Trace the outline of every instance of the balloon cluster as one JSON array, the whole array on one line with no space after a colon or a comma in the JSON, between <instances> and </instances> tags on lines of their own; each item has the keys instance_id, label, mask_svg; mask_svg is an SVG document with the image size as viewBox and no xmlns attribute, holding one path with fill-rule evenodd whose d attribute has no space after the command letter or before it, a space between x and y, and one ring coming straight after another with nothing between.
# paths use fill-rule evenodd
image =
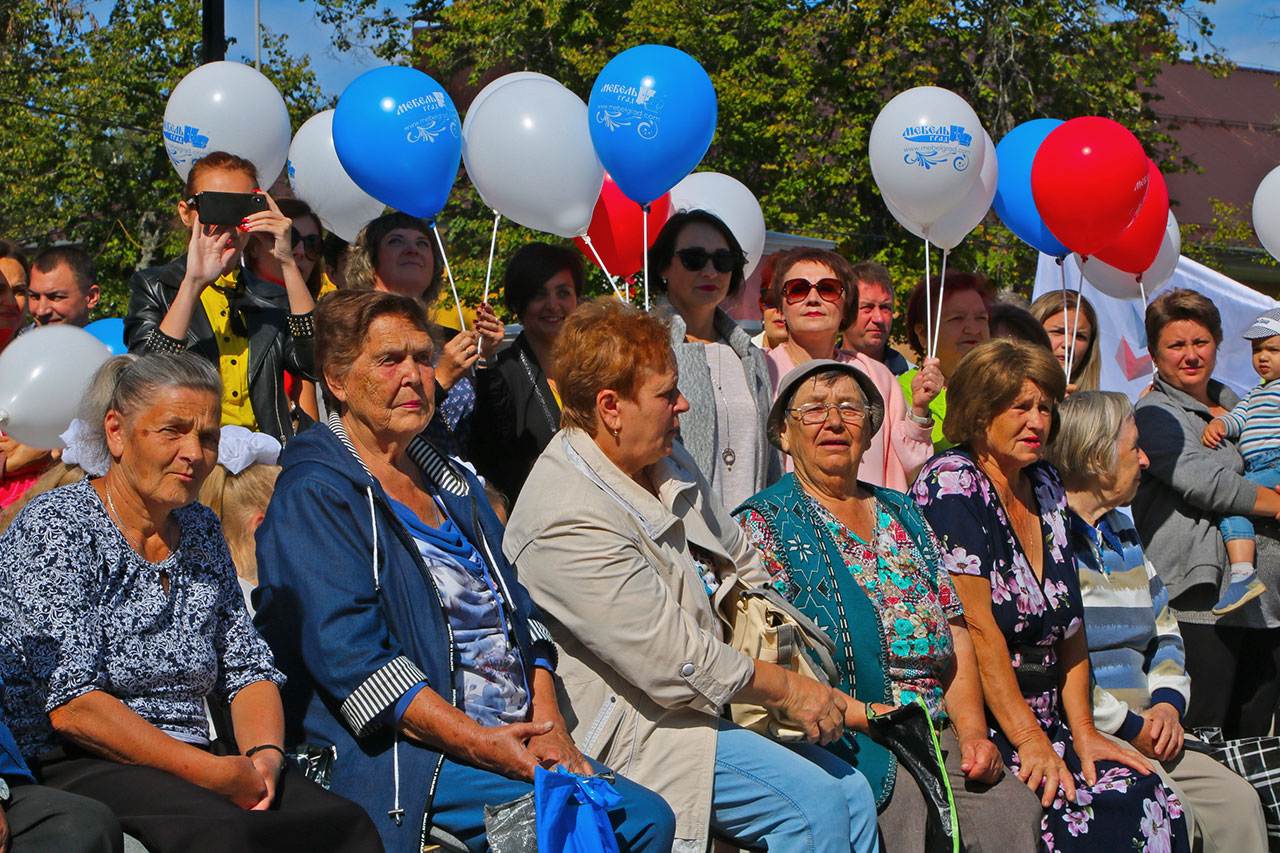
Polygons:
<instances>
[{"instance_id":1,"label":"balloon cluster","mask_svg":"<svg viewBox=\"0 0 1280 853\"><path fill-rule=\"evenodd\" d=\"M1180 255L1181 243L1176 219L1170 211L1168 191L1162 174L1131 132L1111 119L1091 116L1069 120L1037 119L1018 125L995 147L1002 169L993 207L1005 225L1027 244L1060 260L1075 252L1086 280L1104 293L1121 298L1137 297L1147 288L1157 288L1172 275Z\"/></svg>"},{"instance_id":2,"label":"balloon cluster","mask_svg":"<svg viewBox=\"0 0 1280 853\"><path fill-rule=\"evenodd\" d=\"M690 174L706 155L715 133L718 105L712 80L696 60L678 49L660 45L640 45L619 53L601 69L586 103L555 79L533 71L511 72L492 81L477 94L462 121L449 95L437 81L417 69L390 66L365 72L344 89L335 108L309 118L289 144L289 121L282 97L267 79L249 66L229 62L206 64L187 75L172 94L166 112L165 145L176 168L184 176L194 160L216 149L250 158L264 183L275 178L285 164L294 195L308 202L328 229L349 241L387 205L433 222L449 198L461 162L484 203L495 212L494 241L500 216L537 231L572 239L611 278L634 275L645 266L646 252L672 210L706 209L724 220L743 247L749 273L764 251L764 218L756 197L738 180L715 173Z\"/></svg>"}]
</instances>

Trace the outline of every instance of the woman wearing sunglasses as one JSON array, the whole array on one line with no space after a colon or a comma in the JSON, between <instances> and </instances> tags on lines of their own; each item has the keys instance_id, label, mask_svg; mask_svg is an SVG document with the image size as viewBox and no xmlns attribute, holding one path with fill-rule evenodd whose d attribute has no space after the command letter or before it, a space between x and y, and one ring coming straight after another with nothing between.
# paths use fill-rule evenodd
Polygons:
<instances>
[{"instance_id":1,"label":"woman wearing sunglasses","mask_svg":"<svg viewBox=\"0 0 1280 853\"><path fill-rule=\"evenodd\" d=\"M932 424L926 404L942 385L936 364L927 363L919 372L915 390L916 407L909 410L898 380L883 364L863 354L837 349L837 336L853 316L858 300L856 281L850 263L833 251L801 247L784 252L776 261L770 289L773 301L780 306L788 328L788 341L768 351L766 358L773 389L791 369L815 359L831 359L856 366L871 379L885 402L884 426L875 434L861 461L857 477L863 482L903 492L933 451L930 433Z\"/></svg>"},{"instance_id":2,"label":"woman wearing sunglasses","mask_svg":"<svg viewBox=\"0 0 1280 853\"><path fill-rule=\"evenodd\" d=\"M336 289L327 279L321 249L324 236L321 222L307 203L298 199L285 198L276 202L280 212L291 220L290 237L293 259L313 299L319 299L323 294ZM271 246L266 240L256 239L248 243L244 252L245 264L256 277L278 286L282 308L287 308L287 302L282 264L271 252ZM285 392L293 405L300 408L313 420L320 420L316 384L285 370L283 377Z\"/></svg>"},{"instance_id":3,"label":"woman wearing sunglasses","mask_svg":"<svg viewBox=\"0 0 1280 853\"><path fill-rule=\"evenodd\" d=\"M719 305L742 289L744 278L745 255L731 230L717 216L699 209L676 213L667 221L649 251L649 267L659 275L654 285L661 295L656 311L668 319L678 368L679 391L689 400L690 410L680 419L680 439L725 507L732 508L778 479L782 473L780 457L764 439L772 393L763 353L751 343L750 338Z\"/></svg>"}]
</instances>

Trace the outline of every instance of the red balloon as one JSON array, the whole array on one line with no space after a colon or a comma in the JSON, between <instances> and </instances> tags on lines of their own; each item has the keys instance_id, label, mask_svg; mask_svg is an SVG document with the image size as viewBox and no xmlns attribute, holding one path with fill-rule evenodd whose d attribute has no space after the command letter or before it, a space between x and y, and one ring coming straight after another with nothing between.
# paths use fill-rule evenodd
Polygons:
<instances>
[{"instance_id":1,"label":"red balloon","mask_svg":"<svg viewBox=\"0 0 1280 853\"><path fill-rule=\"evenodd\" d=\"M1149 268L1158 254L1166 232L1169 207L1169 197L1166 184L1160 171L1153 161L1148 160L1148 186L1145 198L1133 221L1116 242L1094 253L1094 257L1118 269L1139 275Z\"/></svg>"},{"instance_id":2,"label":"red balloon","mask_svg":"<svg viewBox=\"0 0 1280 853\"><path fill-rule=\"evenodd\" d=\"M1115 242L1133 221L1147 192L1148 160L1139 141L1127 128L1109 119L1091 116L1069 120L1053 130L1044 140L1034 158L1031 175L1032 191L1036 207L1049 230L1059 241L1078 254L1087 257Z\"/></svg>"},{"instance_id":3,"label":"red balloon","mask_svg":"<svg viewBox=\"0 0 1280 853\"><path fill-rule=\"evenodd\" d=\"M625 277L640 271L645 263L642 234L642 211L640 205L626 197L610 176L606 173L600 196L597 200L587 234L611 275ZM666 193L651 203L648 218L648 240L650 247L670 215L670 194ZM577 246L587 258L598 266L595 255L581 237L574 239Z\"/></svg>"}]
</instances>

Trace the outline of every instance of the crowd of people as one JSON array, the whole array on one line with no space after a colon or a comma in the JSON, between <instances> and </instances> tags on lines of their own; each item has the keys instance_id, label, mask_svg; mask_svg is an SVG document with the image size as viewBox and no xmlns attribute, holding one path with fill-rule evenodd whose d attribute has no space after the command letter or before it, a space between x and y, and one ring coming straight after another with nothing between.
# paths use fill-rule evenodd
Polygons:
<instances>
[{"instance_id":1,"label":"crowd of people","mask_svg":"<svg viewBox=\"0 0 1280 853\"><path fill-rule=\"evenodd\" d=\"M337 264L325 263L323 225L302 202L282 198L233 226L201 223L201 192L261 193L252 163L218 151L192 166L177 213L191 235L186 255L133 276L125 331L129 351L99 369L57 453L0 440L0 836L14 851L486 850L490 812L529 797L541 768L607 777L617 796L607 815L620 850L701 851L718 842L747 850L932 851L947 814L964 850L1266 851L1268 822L1255 788L1202 749L1193 729L1217 729L1227 738L1271 736L1280 699L1280 570L1257 544L1280 513L1280 311L1267 312L1247 332L1261 384L1242 400L1212 377L1223 330L1214 304L1191 290L1167 290L1147 307L1146 328L1156 375L1138 403L1099 387L1098 317L1084 297L1059 291L1022 304L970 271L914 287L900 325L914 356L895 345L895 285L885 267L808 247L771 255L760 266L762 333L753 340L723 308L746 284L746 256L730 228L707 210L675 212L649 249L657 305L648 313L614 298L587 299L582 256L566 246L531 242L507 259L501 298L522 329L513 341L489 304L460 332L432 322L444 260L426 221L395 211L370 221ZM35 326L87 323L99 297L91 257L63 246L28 257L0 243L0 348ZM748 597L820 634L830 653L818 670L752 651L735 638ZM931 733L936 779L902 748L910 713Z\"/></svg>"}]
</instances>

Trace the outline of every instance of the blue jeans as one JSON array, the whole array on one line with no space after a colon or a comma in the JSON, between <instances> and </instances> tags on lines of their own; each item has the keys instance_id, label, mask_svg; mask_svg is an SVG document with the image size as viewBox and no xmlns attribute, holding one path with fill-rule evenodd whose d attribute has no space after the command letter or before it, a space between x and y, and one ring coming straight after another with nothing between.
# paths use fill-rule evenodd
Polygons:
<instances>
[{"instance_id":1,"label":"blue jeans","mask_svg":"<svg viewBox=\"0 0 1280 853\"><path fill-rule=\"evenodd\" d=\"M464 842L471 851L488 850L485 838L483 808L485 804L498 805L520 798L532 790L532 784L510 779L497 774L453 761L445 757L435 793L432 823ZM615 787L623 799L622 805L609 813L620 848L625 851L652 851L663 853L671 849L675 828L675 818L671 809L660 796L621 776L616 776ZM591 760L597 772L603 772L607 768Z\"/></svg>"},{"instance_id":2,"label":"blue jeans","mask_svg":"<svg viewBox=\"0 0 1280 853\"><path fill-rule=\"evenodd\" d=\"M1245 478L1257 486L1268 488L1273 488L1280 484L1280 449L1264 452L1246 462ZM1255 535L1253 524L1247 516L1227 516L1220 519L1219 526L1224 541L1228 541L1244 539L1253 540Z\"/></svg>"},{"instance_id":3,"label":"blue jeans","mask_svg":"<svg viewBox=\"0 0 1280 853\"><path fill-rule=\"evenodd\" d=\"M874 853L878 848L875 798L865 778L855 769L820 746L807 744L783 745L721 719L716 753L711 824L716 834L753 849L765 847L770 850Z\"/></svg>"}]
</instances>

